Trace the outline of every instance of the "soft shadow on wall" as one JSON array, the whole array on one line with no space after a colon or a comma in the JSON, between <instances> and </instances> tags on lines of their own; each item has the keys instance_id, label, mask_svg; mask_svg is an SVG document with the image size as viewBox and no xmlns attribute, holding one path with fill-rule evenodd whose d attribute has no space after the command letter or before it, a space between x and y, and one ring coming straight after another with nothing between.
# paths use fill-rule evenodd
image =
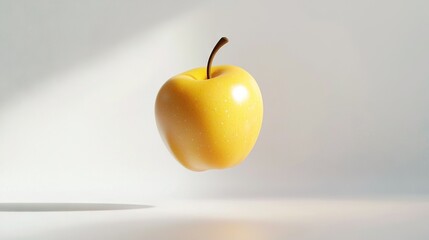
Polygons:
<instances>
[{"instance_id":1,"label":"soft shadow on wall","mask_svg":"<svg viewBox=\"0 0 429 240\"><path fill-rule=\"evenodd\" d=\"M31 87L38 85L50 77L60 72L78 67L90 59L114 48L119 46L125 41L138 35L152 30L161 24L169 21L199 5L201 1L191 0L177 1L138 1L134 0L122 1L109 0L105 1L51 1L47 0L37 1L23 0L25 1L0 1L0 48L2 53L0 57L0 107L5 104L8 99ZM171 44L174 44L174 39L171 39Z\"/></svg>"},{"instance_id":2,"label":"soft shadow on wall","mask_svg":"<svg viewBox=\"0 0 429 240\"><path fill-rule=\"evenodd\" d=\"M149 196L177 198L189 196L256 197L299 195L420 194L428 193L428 153L427 72L427 13L416 2L398 1L394 3L366 1L347 2L333 0L329 1L248 1L224 2L220 8L217 2L206 2L196 6L190 1L176 3L168 1L140 2L82 2L2 3L1 27L15 36L2 35L1 47L14 56L0 56L1 66L12 66L2 70L2 95L0 109L0 195L8 201L112 201L136 200L146 202ZM170 77L185 70L204 65L211 49L220 36L228 36L231 41L216 57L214 64L231 64L244 67L256 78L264 95L265 117L260 139L248 159L241 165L229 170L194 173L182 168L167 151L158 135L153 115L153 104L159 86ZM25 9L35 22L32 28L28 18L18 18L20 9ZM28 50L28 55L16 45L15 40ZM33 42L23 37L37 35ZM9 64L22 62L22 71L14 64ZM72 13L64 13L69 7Z\"/></svg>"}]
</instances>

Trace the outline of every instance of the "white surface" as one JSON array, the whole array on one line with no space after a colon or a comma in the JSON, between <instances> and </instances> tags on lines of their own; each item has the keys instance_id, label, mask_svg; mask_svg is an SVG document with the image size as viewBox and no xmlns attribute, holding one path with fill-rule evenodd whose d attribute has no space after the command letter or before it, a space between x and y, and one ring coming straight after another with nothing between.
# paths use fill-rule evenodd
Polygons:
<instances>
[{"instance_id":1,"label":"white surface","mask_svg":"<svg viewBox=\"0 0 429 240\"><path fill-rule=\"evenodd\" d=\"M427 199L402 200L334 199L291 199L261 200L217 200L154 202L154 207L150 208L131 210L64 212L0 212L0 239L17 240L47 240L51 239L108 240L112 239L135 240L149 239L153 240L162 239L205 240L223 239L246 240L283 240L288 239L301 240L305 239L358 240L402 240L406 239L423 240L429 239L429 203Z\"/></svg>"},{"instance_id":2,"label":"white surface","mask_svg":"<svg viewBox=\"0 0 429 240\"><path fill-rule=\"evenodd\" d=\"M389 239L429 239L428 202L420 200L272 200L173 202L157 202L151 200L203 197L229 198L233 197L336 196L426 196L429 192L429 80L429 17L427 0L353 0L294 0L184 1L96 0L30 1L0 0L0 202L142 202L155 208L135 210L68 212L0 212L0 239L89 239L298 239ZM265 103L264 122L260 137L249 158L242 164L232 169L199 173L190 172L179 165L167 151L158 134L154 119L153 106L158 89L170 77L186 70L204 65L212 47L222 35L232 40L218 54L213 64L239 65L249 71L260 84Z\"/></svg>"}]
</instances>

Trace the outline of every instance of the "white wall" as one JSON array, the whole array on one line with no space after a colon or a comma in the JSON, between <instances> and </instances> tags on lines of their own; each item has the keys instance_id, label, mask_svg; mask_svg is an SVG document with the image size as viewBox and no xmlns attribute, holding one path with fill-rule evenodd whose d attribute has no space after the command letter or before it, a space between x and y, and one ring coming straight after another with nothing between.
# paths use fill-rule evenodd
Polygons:
<instances>
[{"instance_id":1,"label":"white wall","mask_svg":"<svg viewBox=\"0 0 429 240\"><path fill-rule=\"evenodd\" d=\"M428 193L429 147L428 76L429 40L427 3L422 1L237 1L187 1L179 3L163 1L0 1L0 201L145 201L152 198L325 195L411 195ZM182 168L167 151L158 135L153 114L154 99L159 88L170 76L192 68L204 65L211 49L220 36L228 36L232 41L218 53L214 64L237 64L248 70L260 84L265 106L264 123L260 138L249 158L241 165L229 170L194 173Z\"/></svg>"}]
</instances>

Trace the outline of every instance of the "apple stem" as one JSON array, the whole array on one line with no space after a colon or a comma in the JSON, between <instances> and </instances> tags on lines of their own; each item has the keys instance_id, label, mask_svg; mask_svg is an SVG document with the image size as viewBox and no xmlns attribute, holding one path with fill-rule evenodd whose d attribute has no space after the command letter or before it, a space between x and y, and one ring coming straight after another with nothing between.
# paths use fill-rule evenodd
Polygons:
<instances>
[{"instance_id":1,"label":"apple stem","mask_svg":"<svg viewBox=\"0 0 429 240\"><path fill-rule=\"evenodd\" d=\"M222 37L217 43L213 49L209 57L209 59L207 65L207 79L210 79L211 77L211 67L213 59L218 50L229 41L228 38L224 37Z\"/></svg>"}]
</instances>

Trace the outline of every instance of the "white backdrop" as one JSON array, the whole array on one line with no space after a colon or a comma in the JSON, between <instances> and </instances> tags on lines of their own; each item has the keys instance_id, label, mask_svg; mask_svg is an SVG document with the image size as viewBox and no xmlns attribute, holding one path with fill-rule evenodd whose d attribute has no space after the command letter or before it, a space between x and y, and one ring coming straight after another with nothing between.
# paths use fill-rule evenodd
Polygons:
<instances>
[{"instance_id":1,"label":"white backdrop","mask_svg":"<svg viewBox=\"0 0 429 240\"><path fill-rule=\"evenodd\" d=\"M219 197L341 196L422 195L429 193L429 96L429 29L428 2L422 1L215 1L118 1L2 1L0 5L0 201L145 201L158 198ZM247 69L259 83L264 98L265 110L263 129L254 150L244 163L232 169L197 173L188 171L179 165L167 151L158 134L154 118L154 102L158 89L170 77L186 70L204 65L213 46L221 36L229 36L230 42L216 55L215 64L233 64Z\"/></svg>"}]
</instances>

